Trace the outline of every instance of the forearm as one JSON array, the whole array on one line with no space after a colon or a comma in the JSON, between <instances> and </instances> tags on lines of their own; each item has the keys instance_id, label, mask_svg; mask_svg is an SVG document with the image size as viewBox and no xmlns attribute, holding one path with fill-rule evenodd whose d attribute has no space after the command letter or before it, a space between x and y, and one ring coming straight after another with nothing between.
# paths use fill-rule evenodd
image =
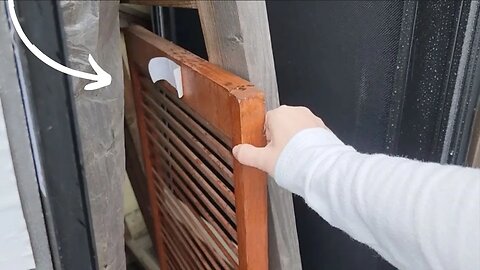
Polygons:
<instances>
[{"instance_id":1,"label":"forearm","mask_svg":"<svg viewBox=\"0 0 480 270\"><path fill-rule=\"evenodd\" d=\"M373 248L396 266L403 269L422 269L426 268L445 269L468 269L480 266L480 174L478 170L427 163L379 155L360 154L350 147L344 145L330 132L323 129L311 129L303 131L292 139L282 153L277 163L275 176L279 184L304 198L308 204L332 225L341 229L357 240L366 244Z\"/></svg>"}]
</instances>

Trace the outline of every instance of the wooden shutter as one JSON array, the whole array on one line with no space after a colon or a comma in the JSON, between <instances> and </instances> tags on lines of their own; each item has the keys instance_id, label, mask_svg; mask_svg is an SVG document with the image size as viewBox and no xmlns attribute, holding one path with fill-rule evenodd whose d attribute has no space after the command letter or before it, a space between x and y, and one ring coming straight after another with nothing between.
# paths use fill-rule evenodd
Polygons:
<instances>
[{"instance_id":1,"label":"wooden shutter","mask_svg":"<svg viewBox=\"0 0 480 270\"><path fill-rule=\"evenodd\" d=\"M258 170L239 164L231 154L232 146L241 143L249 143L259 146L264 145L263 127L264 123L264 99L262 93L248 82L211 64L206 61L138 26L133 26L125 31L128 52L144 161L155 233L154 241L162 269L268 269L266 175ZM164 80L153 84L148 75L148 62L155 57L167 57L181 66L184 96L179 99L174 88Z\"/></svg>"}]
</instances>

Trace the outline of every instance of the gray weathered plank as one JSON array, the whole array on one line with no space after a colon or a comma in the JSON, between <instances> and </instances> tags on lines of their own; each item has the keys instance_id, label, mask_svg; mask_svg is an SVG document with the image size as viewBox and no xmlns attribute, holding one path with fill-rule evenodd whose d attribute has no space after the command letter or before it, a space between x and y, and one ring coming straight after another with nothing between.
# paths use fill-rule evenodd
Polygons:
<instances>
[{"instance_id":1,"label":"gray weathered plank","mask_svg":"<svg viewBox=\"0 0 480 270\"><path fill-rule=\"evenodd\" d=\"M72 77L72 86L78 123L85 176L87 182L90 201L90 205L99 269L106 270L126 269L125 256L123 207L123 191L122 187L125 179L124 124L124 99L121 54L120 48L119 11L119 1L81 1L69 0L59 2L59 7L63 15L63 24L65 32L65 41L68 54L68 66L74 69L89 72L91 68L87 60L91 53L100 66L113 76L112 84L97 91L85 91L84 87L89 81Z\"/></svg>"},{"instance_id":2,"label":"gray weathered plank","mask_svg":"<svg viewBox=\"0 0 480 270\"><path fill-rule=\"evenodd\" d=\"M259 88L264 90L268 111L279 106L278 90L266 8L265 1L198 1L198 7L207 50L210 62L214 63L252 82ZM269 251L270 269L301 269L301 264L293 204L291 193L277 186L273 179L269 179Z\"/></svg>"}]
</instances>

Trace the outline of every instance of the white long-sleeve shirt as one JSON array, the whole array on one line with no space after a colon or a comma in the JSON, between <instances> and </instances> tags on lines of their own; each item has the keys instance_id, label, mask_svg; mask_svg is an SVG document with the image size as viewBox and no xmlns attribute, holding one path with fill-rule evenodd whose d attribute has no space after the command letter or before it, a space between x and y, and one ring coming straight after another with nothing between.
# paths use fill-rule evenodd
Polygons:
<instances>
[{"instance_id":1,"label":"white long-sleeve shirt","mask_svg":"<svg viewBox=\"0 0 480 270\"><path fill-rule=\"evenodd\" d=\"M480 270L480 170L476 169L422 162L379 154L374 155L358 153L354 148L344 145L331 131L321 128L303 130L292 138L282 152L277 162L275 170L275 178L278 184L298 195L303 197L308 205L333 226L341 229L357 240L372 248L388 261L400 269L423 269Z\"/></svg>"}]
</instances>

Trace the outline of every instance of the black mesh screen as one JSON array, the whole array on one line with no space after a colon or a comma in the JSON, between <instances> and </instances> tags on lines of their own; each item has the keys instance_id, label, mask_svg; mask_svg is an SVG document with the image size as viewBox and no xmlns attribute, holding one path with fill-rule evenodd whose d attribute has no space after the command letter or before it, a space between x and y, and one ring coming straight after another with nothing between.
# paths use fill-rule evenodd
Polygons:
<instances>
[{"instance_id":1,"label":"black mesh screen","mask_svg":"<svg viewBox=\"0 0 480 270\"><path fill-rule=\"evenodd\" d=\"M389 110L393 95L395 72L405 66L396 65L404 10L403 3L391 1L383 2L349 1L329 2L325 1L309 2L295 2L280 1L267 3L281 102L285 104L308 106L316 113L322 116L326 122L341 138L356 146L359 150L371 152L384 151Z\"/></svg>"},{"instance_id":2,"label":"black mesh screen","mask_svg":"<svg viewBox=\"0 0 480 270\"><path fill-rule=\"evenodd\" d=\"M268 11L280 98L282 104L306 106L322 117L328 126L343 140L353 145L360 151L373 152L384 151L395 79L395 71L406 68L397 64L398 49L409 44L399 44L404 11L403 2L368 2L364 1L346 2L309 1L301 2L278 1L268 3ZM372 250L361 244L352 240L344 233L332 227L305 205L302 199L295 198L295 208L303 269L360 269L382 269L376 266L384 263Z\"/></svg>"},{"instance_id":3,"label":"black mesh screen","mask_svg":"<svg viewBox=\"0 0 480 270\"><path fill-rule=\"evenodd\" d=\"M381 152L407 156L412 158L439 161L449 108L463 39L464 24L469 5L454 1L302 1L298 2L282 1L270 1L267 5L281 104L304 105L322 117L328 126L344 141L362 152ZM344 233L332 227L304 204L303 199L294 198L303 269L388 269L393 268L366 246L354 241Z\"/></svg>"}]
</instances>

